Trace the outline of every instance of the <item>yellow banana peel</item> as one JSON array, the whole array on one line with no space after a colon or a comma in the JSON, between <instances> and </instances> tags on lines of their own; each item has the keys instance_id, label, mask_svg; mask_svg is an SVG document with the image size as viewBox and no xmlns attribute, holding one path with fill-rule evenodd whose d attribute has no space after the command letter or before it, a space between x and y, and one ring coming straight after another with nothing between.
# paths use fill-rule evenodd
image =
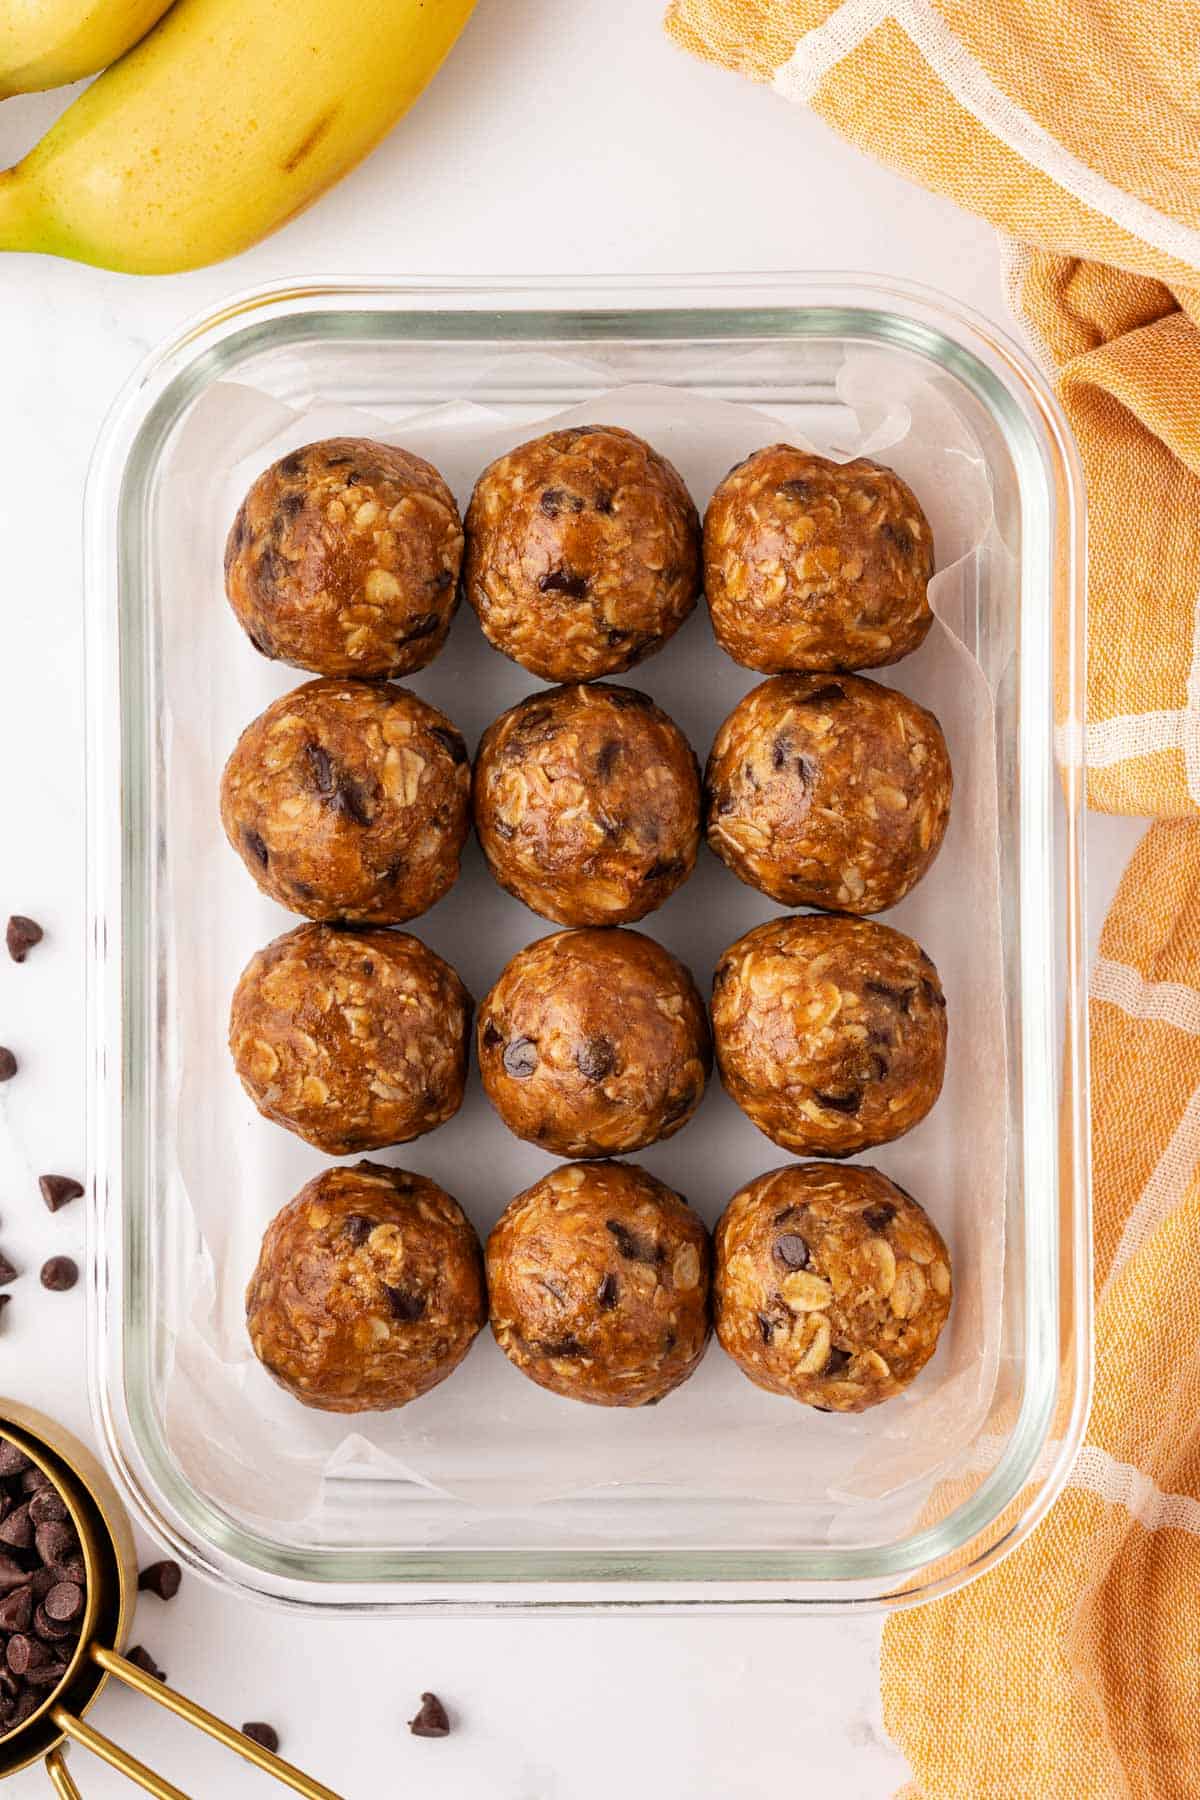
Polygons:
<instances>
[{"instance_id":1,"label":"yellow banana peel","mask_svg":"<svg viewBox=\"0 0 1200 1800\"><path fill-rule=\"evenodd\" d=\"M22 162L0 175L0 249L40 251L129 272L164 273L194 268L238 254L301 211L366 155L418 97L452 47L473 8L474 0L185 0L178 0L153 31L78 98Z\"/></svg>"},{"instance_id":2,"label":"yellow banana peel","mask_svg":"<svg viewBox=\"0 0 1200 1800\"><path fill-rule=\"evenodd\" d=\"M165 13L171 0L0 0L0 98L66 85L107 67L138 42Z\"/></svg>"}]
</instances>

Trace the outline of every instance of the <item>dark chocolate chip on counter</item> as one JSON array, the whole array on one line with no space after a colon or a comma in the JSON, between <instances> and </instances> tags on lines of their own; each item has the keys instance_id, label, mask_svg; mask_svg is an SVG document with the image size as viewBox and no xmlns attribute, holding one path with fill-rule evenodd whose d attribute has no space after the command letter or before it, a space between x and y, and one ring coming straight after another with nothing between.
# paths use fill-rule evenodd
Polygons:
<instances>
[{"instance_id":1,"label":"dark chocolate chip on counter","mask_svg":"<svg viewBox=\"0 0 1200 1800\"><path fill-rule=\"evenodd\" d=\"M0 1082L6 1082L10 1080L16 1075L18 1068L17 1059L12 1050L5 1046L0 1046Z\"/></svg>"},{"instance_id":2,"label":"dark chocolate chip on counter","mask_svg":"<svg viewBox=\"0 0 1200 1800\"><path fill-rule=\"evenodd\" d=\"M6 942L9 954L14 962L23 963L28 952L42 940L44 935L42 928L32 919L23 915L12 915L8 921L6 931Z\"/></svg>"},{"instance_id":3,"label":"dark chocolate chip on counter","mask_svg":"<svg viewBox=\"0 0 1200 1800\"><path fill-rule=\"evenodd\" d=\"M67 1292L76 1285L79 1275L78 1266L72 1258L60 1255L51 1258L43 1265L40 1276L43 1287L52 1292Z\"/></svg>"},{"instance_id":4,"label":"dark chocolate chip on counter","mask_svg":"<svg viewBox=\"0 0 1200 1800\"><path fill-rule=\"evenodd\" d=\"M410 1732L418 1737L441 1738L450 1734L450 1721L444 1705L435 1694L424 1692L421 1697L421 1706L415 1717L409 1721Z\"/></svg>"},{"instance_id":5,"label":"dark chocolate chip on counter","mask_svg":"<svg viewBox=\"0 0 1200 1800\"><path fill-rule=\"evenodd\" d=\"M2 1316L4 1310L8 1305L12 1297L9 1293L0 1293L0 1316Z\"/></svg>"},{"instance_id":6,"label":"dark chocolate chip on counter","mask_svg":"<svg viewBox=\"0 0 1200 1800\"><path fill-rule=\"evenodd\" d=\"M18 1278L18 1271L4 1253L0 1251L0 1286L5 1286Z\"/></svg>"},{"instance_id":7,"label":"dark chocolate chip on counter","mask_svg":"<svg viewBox=\"0 0 1200 1800\"><path fill-rule=\"evenodd\" d=\"M125 1659L135 1667L157 1680L165 1682L167 1678L166 1672L159 1667L146 1649L140 1644L125 1651Z\"/></svg>"},{"instance_id":8,"label":"dark chocolate chip on counter","mask_svg":"<svg viewBox=\"0 0 1200 1800\"><path fill-rule=\"evenodd\" d=\"M154 1563L141 1570L138 1577L138 1590L153 1593L161 1600L168 1601L174 1598L179 1591L182 1578L181 1566L173 1560L165 1559Z\"/></svg>"},{"instance_id":9,"label":"dark chocolate chip on counter","mask_svg":"<svg viewBox=\"0 0 1200 1800\"><path fill-rule=\"evenodd\" d=\"M243 1724L240 1729L245 1736L273 1754L278 1752L280 1741L277 1731L268 1722L252 1721Z\"/></svg>"},{"instance_id":10,"label":"dark chocolate chip on counter","mask_svg":"<svg viewBox=\"0 0 1200 1800\"><path fill-rule=\"evenodd\" d=\"M51 1213L55 1213L67 1204L81 1197L85 1191L83 1185L73 1178L55 1174L43 1174L38 1179L39 1189L46 1207Z\"/></svg>"}]
</instances>

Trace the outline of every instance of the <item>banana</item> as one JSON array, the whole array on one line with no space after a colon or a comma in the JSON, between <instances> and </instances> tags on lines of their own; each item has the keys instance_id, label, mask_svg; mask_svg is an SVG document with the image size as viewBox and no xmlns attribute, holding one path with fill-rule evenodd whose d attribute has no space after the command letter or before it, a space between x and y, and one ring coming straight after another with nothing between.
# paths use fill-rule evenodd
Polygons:
<instances>
[{"instance_id":1,"label":"banana","mask_svg":"<svg viewBox=\"0 0 1200 1800\"><path fill-rule=\"evenodd\" d=\"M21 163L0 174L0 249L45 252L128 272L165 273L198 267L239 253L298 213L368 153L420 94L451 48L474 6L474 0L206 0L178 0L153 31L79 97Z\"/></svg>"},{"instance_id":2,"label":"banana","mask_svg":"<svg viewBox=\"0 0 1200 1800\"><path fill-rule=\"evenodd\" d=\"M0 0L0 98L66 85L107 67L143 37L165 12L171 0Z\"/></svg>"}]
</instances>

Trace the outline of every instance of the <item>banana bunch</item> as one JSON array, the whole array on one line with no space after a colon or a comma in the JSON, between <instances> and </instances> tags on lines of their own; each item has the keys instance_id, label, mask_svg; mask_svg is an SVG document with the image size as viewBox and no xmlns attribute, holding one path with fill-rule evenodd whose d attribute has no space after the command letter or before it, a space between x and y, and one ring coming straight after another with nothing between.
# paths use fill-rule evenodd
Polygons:
<instances>
[{"instance_id":1,"label":"banana bunch","mask_svg":"<svg viewBox=\"0 0 1200 1800\"><path fill-rule=\"evenodd\" d=\"M0 0L0 98L66 85L107 67L146 34L166 10L171 0L69 0Z\"/></svg>"},{"instance_id":2,"label":"banana bunch","mask_svg":"<svg viewBox=\"0 0 1200 1800\"><path fill-rule=\"evenodd\" d=\"M165 0L0 0L0 93L43 83L42 69L82 69L107 44L135 43L76 100L22 162L0 174L0 249L46 252L128 272L163 273L194 268L239 253L298 213L365 156L417 98L449 52L474 6L472 0L178 0L164 11ZM19 24L36 15L46 20L40 48Z\"/></svg>"}]
</instances>

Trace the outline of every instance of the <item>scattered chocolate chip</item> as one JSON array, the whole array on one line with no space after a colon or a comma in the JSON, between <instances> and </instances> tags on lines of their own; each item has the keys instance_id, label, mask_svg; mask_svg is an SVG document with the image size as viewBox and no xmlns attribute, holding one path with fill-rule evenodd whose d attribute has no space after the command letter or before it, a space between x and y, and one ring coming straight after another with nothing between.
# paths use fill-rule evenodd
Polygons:
<instances>
[{"instance_id":1,"label":"scattered chocolate chip","mask_svg":"<svg viewBox=\"0 0 1200 1800\"><path fill-rule=\"evenodd\" d=\"M914 543L910 533L905 528L895 526L889 521L884 521L879 528L879 535L893 542L901 555L910 555L914 548Z\"/></svg>"},{"instance_id":2,"label":"scattered chocolate chip","mask_svg":"<svg viewBox=\"0 0 1200 1800\"><path fill-rule=\"evenodd\" d=\"M849 1115L857 1111L862 1099L861 1090L854 1090L848 1094L836 1094L814 1091L814 1098L823 1106L830 1110Z\"/></svg>"},{"instance_id":3,"label":"scattered chocolate chip","mask_svg":"<svg viewBox=\"0 0 1200 1800\"><path fill-rule=\"evenodd\" d=\"M793 478L777 484L776 492L790 499L800 502L809 500L813 494L813 489L810 481L799 478Z\"/></svg>"},{"instance_id":4,"label":"scattered chocolate chip","mask_svg":"<svg viewBox=\"0 0 1200 1800\"><path fill-rule=\"evenodd\" d=\"M18 1068L18 1061L12 1050L5 1046L0 1046L0 1082L5 1082L12 1079L16 1075Z\"/></svg>"},{"instance_id":5,"label":"scattered chocolate chip","mask_svg":"<svg viewBox=\"0 0 1200 1800\"><path fill-rule=\"evenodd\" d=\"M503 1065L506 1072L515 1079L528 1079L537 1068L538 1056L536 1045L525 1036L509 1041L503 1052Z\"/></svg>"},{"instance_id":6,"label":"scattered chocolate chip","mask_svg":"<svg viewBox=\"0 0 1200 1800\"><path fill-rule=\"evenodd\" d=\"M242 1734L271 1753L276 1755L280 1746L279 1736L275 1728L265 1722L253 1721L242 1724L241 1728Z\"/></svg>"},{"instance_id":7,"label":"scattered chocolate chip","mask_svg":"<svg viewBox=\"0 0 1200 1800\"><path fill-rule=\"evenodd\" d=\"M332 759L323 746L313 740L305 744L303 753L318 794L325 798L331 797L335 792L336 784Z\"/></svg>"},{"instance_id":8,"label":"scattered chocolate chip","mask_svg":"<svg viewBox=\"0 0 1200 1800\"><path fill-rule=\"evenodd\" d=\"M916 991L911 987L906 988L872 979L865 979L863 985L865 991L885 1000L906 1014L910 1011L911 1003Z\"/></svg>"},{"instance_id":9,"label":"scattered chocolate chip","mask_svg":"<svg viewBox=\"0 0 1200 1800\"><path fill-rule=\"evenodd\" d=\"M896 1209L892 1204L886 1202L865 1210L862 1216L866 1225L875 1233L882 1233L895 1217Z\"/></svg>"},{"instance_id":10,"label":"scattered chocolate chip","mask_svg":"<svg viewBox=\"0 0 1200 1800\"><path fill-rule=\"evenodd\" d=\"M391 1313L398 1321L413 1322L423 1317L427 1308L427 1301L424 1296L413 1291L385 1283L382 1283Z\"/></svg>"},{"instance_id":11,"label":"scattered chocolate chip","mask_svg":"<svg viewBox=\"0 0 1200 1800\"><path fill-rule=\"evenodd\" d=\"M79 1275L78 1266L72 1258L60 1255L48 1259L41 1269L40 1276L42 1286L51 1292L63 1292L71 1290L77 1283Z\"/></svg>"},{"instance_id":12,"label":"scattered chocolate chip","mask_svg":"<svg viewBox=\"0 0 1200 1800\"><path fill-rule=\"evenodd\" d=\"M602 515L611 515L614 511L614 496L611 490L601 490L597 495L594 502L595 510Z\"/></svg>"},{"instance_id":13,"label":"scattered chocolate chip","mask_svg":"<svg viewBox=\"0 0 1200 1800\"><path fill-rule=\"evenodd\" d=\"M605 1274L599 1286L597 1293L597 1302L602 1311L609 1311L615 1308L619 1300L619 1283L615 1275L610 1272Z\"/></svg>"},{"instance_id":14,"label":"scattered chocolate chip","mask_svg":"<svg viewBox=\"0 0 1200 1800\"><path fill-rule=\"evenodd\" d=\"M156 1595L161 1601L171 1601L179 1591L182 1579L182 1569L175 1560L165 1559L151 1564L139 1572L137 1589Z\"/></svg>"},{"instance_id":15,"label":"scattered chocolate chip","mask_svg":"<svg viewBox=\"0 0 1200 1800\"><path fill-rule=\"evenodd\" d=\"M921 984L922 991L928 1003L936 1006L942 1009L946 1008L945 996L937 985L927 978L922 977Z\"/></svg>"},{"instance_id":16,"label":"scattered chocolate chip","mask_svg":"<svg viewBox=\"0 0 1200 1800\"><path fill-rule=\"evenodd\" d=\"M294 451L286 455L278 464L278 472L286 476L297 476L303 472L304 465L301 451ZM344 462L348 462L350 458L338 459ZM326 466L335 466L330 461Z\"/></svg>"},{"instance_id":17,"label":"scattered chocolate chip","mask_svg":"<svg viewBox=\"0 0 1200 1800\"><path fill-rule=\"evenodd\" d=\"M5 1286L18 1278L18 1271L4 1253L0 1251L0 1286Z\"/></svg>"},{"instance_id":18,"label":"scattered chocolate chip","mask_svg":"<svg viewBox=\"0 0 1200 1800\"><path fill-rule=\"evenodd\" d=\"M612 774L622 754L622 746L617 739L607 739L601 746L595 758L595 774L598 779L605 780Z\"/></svg>"},{"instance_id":19,"label":"scattered chocolate chip","mask_svg":"<svg viewBox=\"0 0 1200 1800\"><path fill-rule=\"evenodd\" d=\"M504 1041L503 1034L497 1027L493 1019L489 1018L485 1023L482 1034L482 1041L485 1048L492 1049Z\"/></svg>"},{"instance_id":20,"label":"scattered chocolate chip","mask_svg":"<svg viewBox=\"0 0 1200 1800\"><path fill-rule=\"evenodd\" d=\"M73 1178L52 1174L45 1174L38 1177L38 1186L45 1205L51 1213L55 1213L68 1203L82 1196L85 1192L83 1185Z\"/></svg>"},{"instance_id":21,"label":"scattered chocolate chip","mask_svg":"<svg viewBox=\"0 0 1200 1800\"><path fill-rule=\"evenodd\" d=\"M560 593L569 598L580 599L586 597L588 590L587 579L564 568L560 568L543 575L539 580L538 585L540 592Z\"/></svg>"},{"instance_id":22,"label":"scattered chocolate chip","mask_svg":"<svg viewBox=\"0 0 1200 1800\"><path fill-rule=\"evenodd\" d=\"M468 763L468 755L462 735L452 728L437 726L432 726L429 734L439 741L449 754L453 763L460 766Z\"/></svg>"},{"instance_id":23,"label":"scattered chocolate chip","mask_svg":"<svg viewBox=\"0 0 1200 1800\"><path fill-rule=\"evenodd\" d=\"M610 1219L606 1221L606 1228L615 1240L619 1252L626 1260L658 1266L665 1260L665 1252L662 1247L639 1236L618 1220Z\"/></svg>"},{"instance_id":24,"label":"scattered chocolate chip","mask_svg":"<svg viewBox=\"0 0 1200 1800\"><path fill-rule=\"evenodd\" d=\"M365 1241L374 1227L374 1222L366 1215L354 1213L346 1216L341 1227L342 1234L353 1246L359 1246Z\"/></svg>"},{"instance_id":25,"label":"scattered chocolate chip","mask_svg":"<svg viewBox=\"0 0 1200 1800\"><path fill-rule=\"evenodd\" d=\"M410 1732L418 1737L441 1738L449 1735L451 1727L445 1707L436 1695L428 1692L422 1694L420 1710L409 1723Z\"/></svg>"},{"instance_id":26,"label":"scattered chocolate chip","mask_svg":"<svg viewBox=\"0 0 1200 1800\"><path fill-rule=\"evenodd\" d=\"M775 1325L775 1321L765 1314L759 1312L756 1316L762 1340L765 1345L769 1345L772 1341Z\"/></svg>"},{"instance_id":27,"label":"scattered chocolate chip","mask_svg":"<svg viewBox=\"0 0 1200 1800\"><path fill-rule=\"evenodd\" d=\"M830 1351L823 1373L826 1377L838 1374L847 1366L851 1359L851 1353L842 1348L834 1347Z\"/></svg>"},{"instance_id":28,"label":"scattered chocolate chip","mask_svg":"<svg viewBox=\"0 0 1200 1800\"><path fill-rule=\"evenodd\" d=\"M787 761L790 753L790 747L784 737L777 737L772 748L772 768L777 771L783 769Z\"/></svg>"},{"instance_id":29,"label":"scattered chocolate chip","mask_svg":"<svg viewBox=\"0 0 1200 1800\"><path fill-rule=\"evenodd\" d=\"M561 488L548 488L543 492L539 503L540 509L545 516L553 518L564 512L577 514L583 511L585 502L582 497Z\"/></svg>"},{"instance_id":30,"label":"scattered chocolate chip","mask_svg":"<svg viewBox=\"0 0 1200 1800\"><path fill-rule=\"evenodd\" d=\"M653 861L644 872L641 877L642 882L656 881L675 877L682 872L684 865L680 858L660 858Z\"/></svg>"},{"instance_id":31,"label":"scattered chocolate chip","mask_svg":"<svg viewBox=\"0 0 1200 1800\"><path fill-rule=\"evenodd\" d=\"M29 950L42 941L44 935L43 930L33 919L23 915L12 915L8 921L6 931L6 941L9 954L14 962L23 963Z\"/></svg>"},{"instance_id":32,"label":"scattered chocolate chip","mask_svg":"<svg viewBox=\"0 0 1200 1800\"><path fill-rule=\"evenodd\" d=\"M845 688L837 682L829 682L796 697L796 703L803 705L822 705L845 698Z\"/></svg>"},{"instance_id":33,"label":"scattered chocolate chip","mask_svg":"<svg viewBox=\"0 0 1200 1800\"><path fill-rule=\"evenodd\" d=\"M640 690L625 688L614 688L609 690L608 697L610 704L621 710L658 711L657 705L650 696Z\"/></svg>"},{"instance_id":34,"label":"scattered chocolate chip","mask_svg":"<svg viewBox=\"0 0 1200 1800\"><path fill-rule=\"evenodd\" d=\"M347 778L340 777L335 792L330 802L331 810L363 828L369 827L372 822L372 815L366 800L359 787Z\"/></svg>"},{"instance_id":35,"label":"scattered chocolate chip","mask_svg":"<svg viewBox=\"0 0 1200 1800\"><path fill-rule=\"evenodd\" d=\"M266 844L259 833L251 829L245 829L242 834L245 847L251 856L255 858L263 868L267 868L269 861L269 854Z\"/></svg>"},{"instance_id":36,"label":"scattered chocolate chip","mask_svg":"<svg viewBox=\"0 0 1200 1800\"><path fill-rule=\"evenodd\" d=\"M135 1667L156 1679L165 1682L167 1678L165 1671L161 1669L143 1646L138 1645L124 1651L125 1659Z\"/></svg>"},{"instance_id":37,"label":"scattered chocolate chip","mask_svg":"<svg viewBox=\"0 0 1200 1800\"><path fill-rule=\"evenodd\" d=\"M810 1254L808 1244L804 1238L794 1233L785 1233L776 1238L773 1248L773 1253L776 1260L785 1267L792 1270L803 1270L808 1266Z\"/></svg>"},{"instance_id":38,"label":"scattered chocolate chip","mask_svg":"<svg viewBox=\"0 0 1200 1800\"><path fill-rule=\"evenodd\" d=\"M558 1340L540 1340L533 1346L538 1353L552 1359L581 1357L586 1354L585 1348L574 1335L567 1335Z\"/></svg>"},{"instance_id":39,"label":"scattered chocolate chip","mask_svg":"<svg viewBox=\"0 0 1200 1800\"><path fill-rule=\"evenodd\" d=\"M30 1502L26 1501L8 1513L0 1524L0 1542L9 1548L24 1550L30 1548L34 1540L35 1523L30 1516Z\"/></svg>"},{"instance_id":40,"label":"scattered chocolate chip","mask_svg":"<svg viewBox=\"0 0 1200 1800\"><path fill-rule=\"evenodd\" d=\"M575 1056L576 1066L585 1079L595 1082L601 1080L612 1071L615 1063L615 1051L611 1042L606 1036L598 1035L588 1039L577 1048Z\"/></svg>"}]
</instances>

